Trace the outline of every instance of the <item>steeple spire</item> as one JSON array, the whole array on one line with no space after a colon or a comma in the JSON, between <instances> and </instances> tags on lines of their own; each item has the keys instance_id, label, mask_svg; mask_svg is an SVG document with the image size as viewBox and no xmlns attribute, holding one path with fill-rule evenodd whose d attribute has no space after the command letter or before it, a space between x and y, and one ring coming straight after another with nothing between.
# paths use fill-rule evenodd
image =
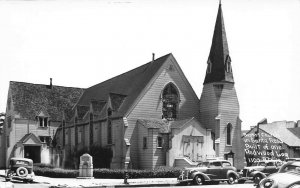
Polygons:
<instances>
[{"instance_id":1,"label":"steeple spire","mask_svg":"<svg viewBox=\"0 0 300 188\"><path fill-rule=\"evenodd\" d=\"M223 81L228 82L234 82L233 77L231 66L231 59L230 59L228 46L225 29L223 17L222 12L221 0L219 0L219 7L215 25L213 37L210 52L207 63L207 69L204 84L214 82L219 82Z\"/></svg>"}]
</instances>

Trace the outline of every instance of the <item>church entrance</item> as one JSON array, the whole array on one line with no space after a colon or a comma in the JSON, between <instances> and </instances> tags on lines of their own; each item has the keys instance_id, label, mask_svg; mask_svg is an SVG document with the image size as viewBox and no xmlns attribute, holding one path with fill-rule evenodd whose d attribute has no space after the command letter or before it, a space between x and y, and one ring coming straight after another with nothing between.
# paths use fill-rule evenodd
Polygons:
<instances>
[{"instance_id":1,"label":"church entrance","mask_svg":"<svg viewBox=\"0 0 300 188\"><path fill-rule=\"evenodd\" d=\"M183 135L183 156L188 158L192 161L198 161L202 160L202 155L200 153L203 141L203 136L191 136Z\"/></svg>"},{"instance_id":2,"label":"church entrance","mask_svg":"<svg viewBox=\"0 0 300 188\"><path fill-rule=\"evenodd\" d=\"M32 159L33 161L33 163L40 163L41 161L41 146L24 146L24 157L27 158Z\"/></svg>"}]
</instances>

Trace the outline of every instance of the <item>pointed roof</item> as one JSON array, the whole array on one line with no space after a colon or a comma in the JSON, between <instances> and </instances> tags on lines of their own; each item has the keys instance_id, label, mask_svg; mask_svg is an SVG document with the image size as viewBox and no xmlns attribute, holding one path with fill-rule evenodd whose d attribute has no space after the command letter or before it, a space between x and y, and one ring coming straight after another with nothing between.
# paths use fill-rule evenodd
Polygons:
<instances>
[{"instance_id":1,"label":"pointed roof","mask_svg":"<svg viewBox=\"0 0 300 188\"><path fill-rule=\"evenodd\" d=\"M42 143L39 138L38 139L36 135L32 133L29 133L25 135L19 140L19 144L20 143L24 145L42 145Z\"/></svg>"},{"instance_id":2,"label":"pointed roof","mask_svg":"<svg viewBox=\"0 0 300 188\"><path fill-rule=\"evenodd\" d=\"M222 10L221 2L220 2L214 30L214 31L210 53L208 59L208 66L205 79L204 84L214 82L222 82L220 81L234 82L233 77L233 75L231 69L231 59L230 59L228 46L223 17ZM229 69L227 69L227 64L229 64Z\"/></svg>"},{"instance_id":3,"label":"pointed roof","mask_svg":"<svg viewBox=\"0 0 300 188\"><path fill-rule=\"evenodd\" d=\"M134 102L153 77L162 66L170 58L174 58L172 54L170 53L155 60L129 71L105 81L101 83L95 85L85 90L79 101L78 100L77 105L89 105L90 101L95 100L108 101L109 97L112 101L112 108L118 111L113 113L113 116L121 117L127 112L134 103Z\"/></svg>"}]
</instances>

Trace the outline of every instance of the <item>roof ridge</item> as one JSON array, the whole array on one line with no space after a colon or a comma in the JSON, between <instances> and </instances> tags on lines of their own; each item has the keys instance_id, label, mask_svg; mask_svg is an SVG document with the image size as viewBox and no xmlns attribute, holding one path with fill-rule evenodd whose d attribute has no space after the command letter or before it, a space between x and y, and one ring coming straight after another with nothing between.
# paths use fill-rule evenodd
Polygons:
<instances>
[{"instance_id":1,"label":"roof ridge","mask_svg":"<svg viewBox=\"0 0 300 188\"><path fill-rule=\"evenodd\" d=\"M94 85L88 88L91 88L98 85L103 84L117 78L122 77L122 76L134 71L139 69L143 67L144 66L145 66L145 70L147 69L150 64L151 66L151 64L159 61L160 59L165 58L168 56L172 55L172 53L169 53L165 55L158 58L153 61L148 62L137 67L132 69L120 74L108 79L104 81Z\"/></svg>"},{"instance_id":2,"label":"roof ridge","mask_svg":"<svg viewBox=\"0 0 300 188\"><path fill-rule=\"evenodd\" d=\"M35 85L39 86L37 85L44 86L50 86L47 84L33 83L28 82L14 81L10 81L10 83L15 83L24 84ZM85 89L87 88L75 87L65 86L55 85L51 85L54 87L59 87L68 88L81 89Z\"/></svg>"}]
</instances>

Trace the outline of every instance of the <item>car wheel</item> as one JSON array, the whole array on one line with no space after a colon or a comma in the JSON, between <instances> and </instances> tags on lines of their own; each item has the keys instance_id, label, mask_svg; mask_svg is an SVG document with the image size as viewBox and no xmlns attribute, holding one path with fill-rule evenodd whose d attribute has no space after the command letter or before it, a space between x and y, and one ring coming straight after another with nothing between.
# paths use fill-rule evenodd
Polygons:
<instances>
[{"instance_id":1,"label":"car wheel","mask_svg":"<svg viewBox=\"0 0 300 188\"><path fill-rule=\"evenodd\" d=\"M257 185L258 185L263 178L261 174L258 174L254 176L254 184Z\"/></svg>"},{"instance_id":2,"label":"car wheel","mask_svg":"<svg viewBox=\"0 0 300 188\"><path fill-rule=\"evenodd\" d=\"M234 174L230 174L228 177L227 183L230 184L234 184L235 180L236 180L236 176Z\"/></svg>"},{"instance_id":3,"label":"car wheel","mask_svg":"<svg viewBox=\"0 0 300 188\"><path fill-rule=\"evenodd\" d=\"M196 185L200 185L204 183L204 178L200 175L196 175L194 178L194 184Z\"/></svg>"},{"instance_id":4,"label":"car wheel","mask_svg":"<svg viewBox=\"0 0 300 188\"><path fill-rule=\"evenodd\" d=\"M24 167L19 167L16 171L17 175L21 177L24 177L28 175L28 170Z\"/></svg>"}]
</instances>

